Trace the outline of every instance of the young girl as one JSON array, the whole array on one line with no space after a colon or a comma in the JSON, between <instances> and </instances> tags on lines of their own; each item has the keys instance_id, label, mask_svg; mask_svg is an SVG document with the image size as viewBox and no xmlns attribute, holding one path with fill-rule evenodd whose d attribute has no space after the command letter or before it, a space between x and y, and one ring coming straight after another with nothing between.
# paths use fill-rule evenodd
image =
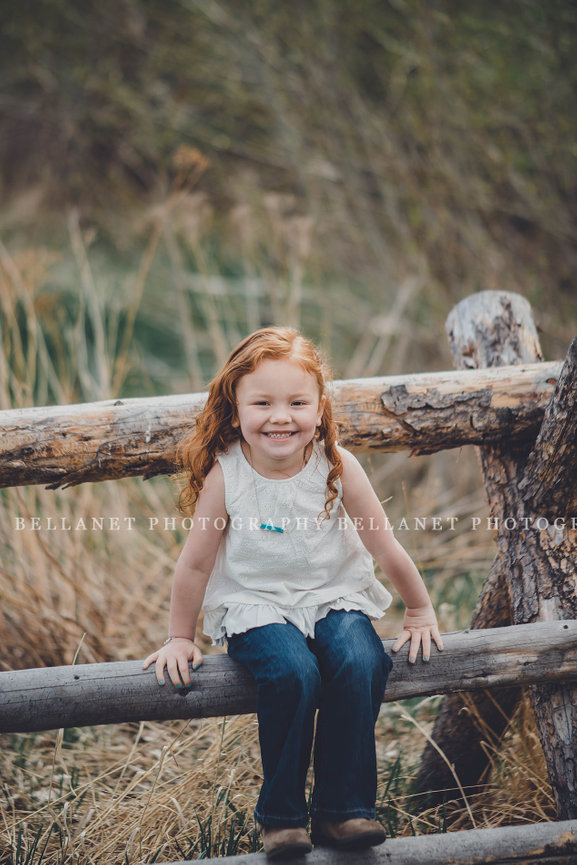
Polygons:
<instances>
[{"instance_id":1,"label":"young girl","mask_svg":"<svg viewBox=\"0 0 577 865\"><path fill-rule=\"evenodd\" d=\"M421 648L424 662L430 660L431 638L442 649L435 613L418 569L394 537L382 507L362 467L351 453L338 446L322 360L313 345L293 329L272 327L255 332L240 343L210 386L208 400L181 452L190 478L181 503L194 508L194 522L177 563L172 591L168 641L144 661L145 669L155 662L158 683L164 685L165 667L175 687L191 687L189 661L196 671L203 658L194 640L199 612L204 607L204 631L217 644L228 643L228 654L249 669L257 682L257 712L264 779L255 812L268 856L277 859L311 850L305 789L317 710L311 819L312 842L347 849L368 847L382 842L386 835L374 816L377 777L374 728L392 663L369 620L380 618L392 601L390 593L374 578L374 559L399 592L405 604L404 628L393 647L393 652L410 640L410 663L414 663Z\"/></svg>"}]
</instances>

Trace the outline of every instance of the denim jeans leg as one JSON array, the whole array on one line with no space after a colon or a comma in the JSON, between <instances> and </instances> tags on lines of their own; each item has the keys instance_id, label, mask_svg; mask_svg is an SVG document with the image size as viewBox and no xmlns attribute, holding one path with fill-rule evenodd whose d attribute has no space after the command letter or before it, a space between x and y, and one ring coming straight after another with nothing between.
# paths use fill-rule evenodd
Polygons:
<instances>
[{"instance_id":1,"label":"denim jeans leg","mask_svg":"<svg viewBox=\"0 0 577 865\"><path fill-rule=\"evenodd\" d=\"M252 672L257 684L257 711L263 773L263 782L255 812L255 820L263 825L281 827L306 826L308 818L305 791L306 778L310 760L314 728L314 720L320 694L320 676L317 662L307 645L306 639L295 626L288 623L265 625L228 638L228 654Z\"/></svg>"},{"instance_id":2,"label":"denim jeans leg","mask_svg":"<svg viewBox=\"0 0 577 865\"><path fill-rule=\"evenodd\" d=\"M359 611L332 611L316 624L315 638L309 642L318 660L322 683L314 753L315 779L311 812L316 818L338 821L359 817L374 818L377 780L375 726L392 663L368 617Z\"/></svg>"}]
</instances>

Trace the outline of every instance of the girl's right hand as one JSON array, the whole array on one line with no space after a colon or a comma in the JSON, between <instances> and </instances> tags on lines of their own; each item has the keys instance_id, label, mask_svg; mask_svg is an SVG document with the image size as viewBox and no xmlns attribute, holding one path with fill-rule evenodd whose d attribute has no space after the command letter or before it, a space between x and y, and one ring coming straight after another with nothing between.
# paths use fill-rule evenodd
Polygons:
<instances>
[{"instance_id":1,"label":"girl's right hand","mask_svg":"<svg viewBox=\"0 0 577 865\"><path fill-rule=\"evenodd\" d=\"M191 639L176 637L146 658L143 664L143 669L146 669L154 663L158 685L165 685L164 671L166 667L171 681L175 687L179 688L192 686L190 677L189 662L192 662L194 671L203 663L203 657L200 649Z\"/></svg>"}]
</instances>

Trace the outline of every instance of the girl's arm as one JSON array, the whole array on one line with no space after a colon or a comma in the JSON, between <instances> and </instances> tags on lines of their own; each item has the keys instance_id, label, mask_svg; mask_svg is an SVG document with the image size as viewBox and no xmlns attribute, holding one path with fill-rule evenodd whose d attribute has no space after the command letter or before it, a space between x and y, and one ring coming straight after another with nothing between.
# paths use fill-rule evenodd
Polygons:
<instances>
[{"instance_id":1,"label":"girl's arm","mask_svg":"<svg viewBox=\"0 0 577 865\"><path fill-rule=\"evenodd\" d=\"M395 652L410 640L409 660L414 663L421 645L424 662L430 659L431 637L441 651L443 647L433 606L422 578L413 561L395 537L383 508L362 466L350 452L341 449L343 464L342 484L343 488L343 505L353 521L365 546L399 593L406 607L403 630L392 647Z\"/></svg>"},{"instance_id":2,"label":"girl's arm","mask_svg":"<svg viewBox=\"0 0 577 865\"><path fill-rule=\"evenodd\" d=\"M169 635L175 638L147 657L142 668L146 669L154 662L158 684L164 684L164 668L166 667L172 683L177 687L190 686L189 660L193 662L194 670L202 663L202 654L195 641L197 622L202 605L208 580L212 571L224 529L216 529L214 524L224 526L228 519L225 504L224 480L220 465L217 461L206 477L197 501L193 523L176 565L172 586L169 623Z\"/></svg>"}]
</instances>

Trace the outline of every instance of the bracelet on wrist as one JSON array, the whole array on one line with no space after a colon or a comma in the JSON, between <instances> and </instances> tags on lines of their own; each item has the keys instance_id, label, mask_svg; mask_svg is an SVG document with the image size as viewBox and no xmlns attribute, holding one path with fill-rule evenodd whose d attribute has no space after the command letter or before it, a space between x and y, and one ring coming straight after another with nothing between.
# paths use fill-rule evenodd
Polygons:
<instances>
[{"instance_id":1,"label":"bracelet on wrist","mask_svg":"<svg viewBox=\"0 0 577 865\"><path fill-rule=\"evenodd\" d=\"M176 636L170 636L164 641L163 645L166 645L175 639L185 639L190 641L191 642L195 642L192 638Z\"/></svg>"}]
</instances>

